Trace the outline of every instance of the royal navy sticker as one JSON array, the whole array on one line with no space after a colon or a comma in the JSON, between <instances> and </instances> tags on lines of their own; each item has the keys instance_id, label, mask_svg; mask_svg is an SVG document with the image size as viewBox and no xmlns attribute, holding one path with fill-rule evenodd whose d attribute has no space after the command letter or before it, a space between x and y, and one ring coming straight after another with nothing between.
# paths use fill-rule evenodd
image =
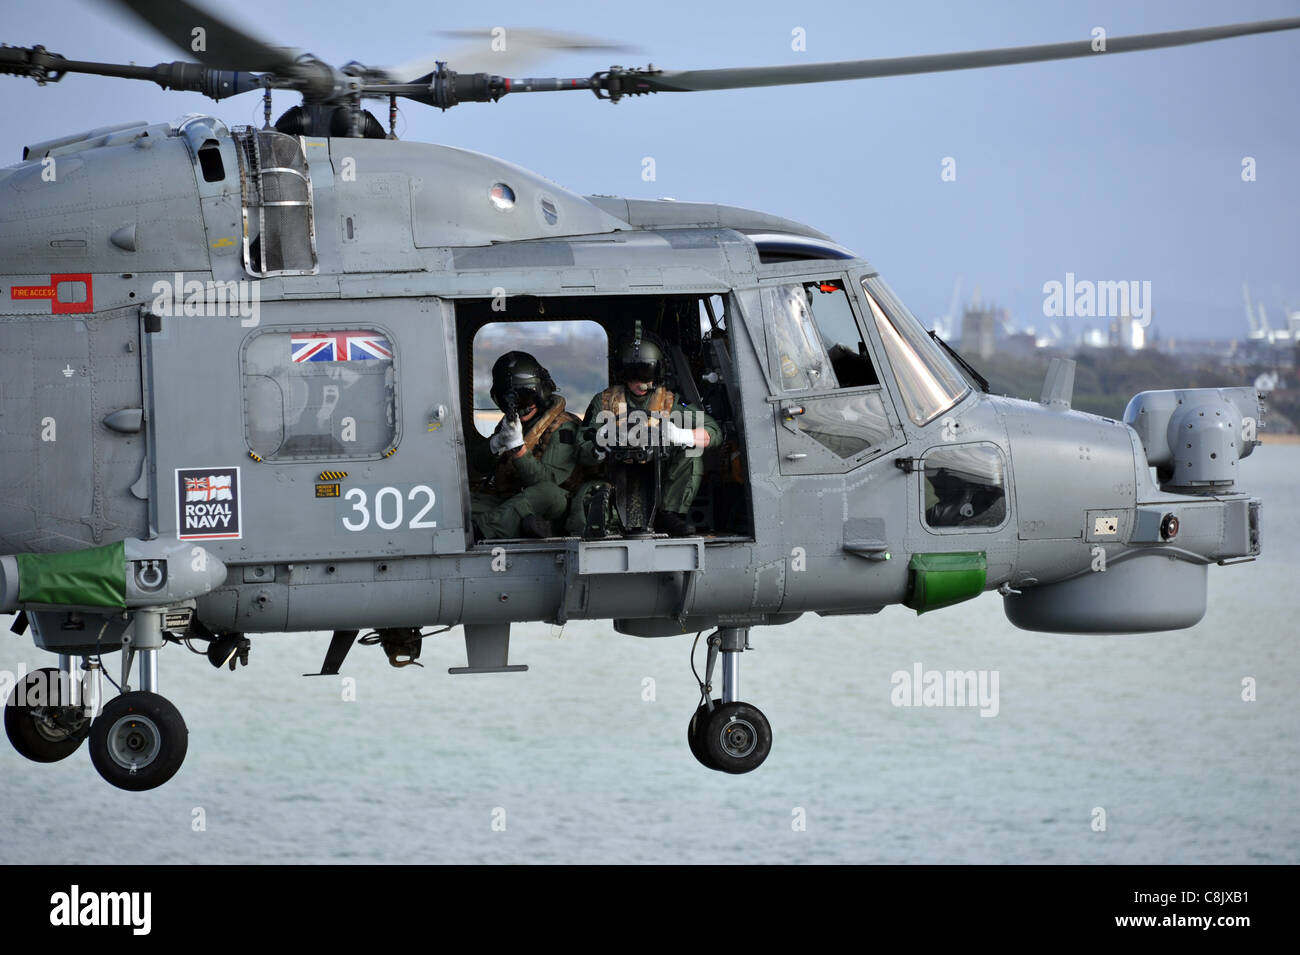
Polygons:
<instances>
[{"instance_id":1,"label":"royal navy sticker","mask_svg":"<svg viewBox=\"0 0 1300 955\"><path fill-rule=\"evenodd\" d=\"M178 536L180 540L241 539L239 467L229 468L176 469L178 520Z\"/></svg>"}]
</instances>

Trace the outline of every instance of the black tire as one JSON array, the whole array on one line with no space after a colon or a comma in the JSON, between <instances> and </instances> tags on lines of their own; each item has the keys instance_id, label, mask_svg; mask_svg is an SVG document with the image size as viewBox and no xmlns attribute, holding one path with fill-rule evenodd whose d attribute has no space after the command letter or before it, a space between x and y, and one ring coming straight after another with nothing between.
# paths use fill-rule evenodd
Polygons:
<instances>
[{"instance_id":1,"label":"black tire","mask_svg":"<svg viewBox=\"0 0 1300 955\"><path fill-rule=\"evenodd\" d=\"M706 750L714 768L727 773L738 774L750 772L762 764L770 752L772 737L770 725L764 715L755 706L742 702L733 702L716 707L707 722L703 735Z\"/></svg>"},{"instance_id":2,"label":"black tire","mask_svg":"<svg viewBox=\"0 0 1300 955\"><path fill-rule=\"evenodd\" d=\"M183 719L174 705L164 697L147 691L136 691L119 695L104 706L100 716L93 723L90 736L90 755L95 768L106 781L119 788L132 791L142 791L156 788L171 779L181 766L188 748L188 731Z\"/></svg>"},{"instance_id":3,"label":"black tire","mask_svg":"<svg viewBox=\"0 0 1300 955\"><path fill-rule=\"evenodd\" d=\"M62 682L57 668L43 668L28 673L21 682L15 685L5 706L4 719L6 733L15 751L34 762L47 763L59 761L75 752L90 732L91 720L74 712L74 707L61 705Z\"/></svg>"},{"instance_id":4,"label":"black tire","mask_svg":"<svg viewBox=\"0 0 1300 955\"><path fill-rule=\"evenodd\" d=\"M691 753L701 764L710 769L719 769L711 762L705 747L703 731L710 715L708 708L705 704L701 704L694 713L688 725L688 743ZM713 703L715 711L721 704L721 699L714 699Z\"/></svg>"}]
</instances>

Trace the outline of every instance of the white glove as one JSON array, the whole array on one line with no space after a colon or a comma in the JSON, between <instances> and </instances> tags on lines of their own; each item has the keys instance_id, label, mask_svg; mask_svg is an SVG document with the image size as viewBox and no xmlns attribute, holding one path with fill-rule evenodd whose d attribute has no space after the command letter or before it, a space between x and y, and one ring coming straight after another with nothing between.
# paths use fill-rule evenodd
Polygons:
<instances>
[{"instance_id":1,"label":"white glove","mask_svg":"<svg viewBox=\"0 0 1300 955\"><path fill-rule=\"evenodd\" d=\"M515 418L504 419L504 423L492 436L489 441L489 448L492 454L497 455L523 446L524 442L522 425L519 419Z\"/></svg>"},{"instance_id":2,"label":"white glove","mask_svg":"<svg viewBox=\"0 0 1300 955\"><path fill-rule=\"evenodd\" d=\"M694 447L696 443L695 435L693 430L678 427L669 420L665 419L660 424L663 443L676 447Z\"/></svg>"}]
</instances>

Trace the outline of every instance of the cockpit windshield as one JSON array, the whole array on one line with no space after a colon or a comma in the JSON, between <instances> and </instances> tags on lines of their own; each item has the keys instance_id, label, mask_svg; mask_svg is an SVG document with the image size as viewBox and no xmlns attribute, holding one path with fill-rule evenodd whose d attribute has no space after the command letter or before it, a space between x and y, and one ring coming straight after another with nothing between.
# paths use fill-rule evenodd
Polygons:
<instances>
[{"instance_id":1,"label":"cockpit windshield","mask_svg":"<svg viewBox=\"0 0 1300 955\"><path fill-rule=\"evenodd\" d=\"M883 281L876 276L862 279L864 291L909 416L916 425L923 425L953 406L969 391L969 385L938 344L934 342L908 310Z\"/></svg>"}]
</instances>

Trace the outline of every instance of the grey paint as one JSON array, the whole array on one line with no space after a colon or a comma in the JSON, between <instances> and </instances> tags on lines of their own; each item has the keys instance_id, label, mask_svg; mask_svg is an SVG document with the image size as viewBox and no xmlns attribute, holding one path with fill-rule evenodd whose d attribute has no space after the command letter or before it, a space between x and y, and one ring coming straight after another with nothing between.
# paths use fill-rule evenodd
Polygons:
<instances>
[{"instance_id":1,"label":"grey paint","mask_svg":"<svg viewBox=\"0 0 1300 955\"><path fill-rule=\"evenodd\" d=\"M613 216L639 228L650 229L696 229L725 228L745 232L784 233L831 241L830 237L802 223L758 211L720 204L666 200L629 199L609 196L587 196L588 200Z\"/></svg>"},{"instance_id":2,"label":"grey paint","mask_svg":"<svg viewBox=\"0 0 1300 955\"><path fill-rule=\"evenodd\" d=\"M136 130L125 143L80 150L68 155L54 154L52 167L35 160L0 169L0 185L6 200L0 204L0 262L6 263L5 272L22 279L36 279L40 273L103 273L205 270L208 264L203 231L195 206L198 190L187 145L181 138L160 136L159 126ZM136 227L134 252L123 249L111 241L112 234L133 223ZM21 303L0 298L0 314L21 312ZM81 245L53 246L55 242L73 242ZM53 182L46 178L52 168Z\"/></svg>"},{"instance_id":3,"label":"grey paint","mask_svg":"<svg viewBox=\"0 0 1300 955\"><path fill-rule=\"evenodd\" d=\"M144 504L126 493L141 471L145 440L137 433L112 430L103 420L123 408L142 407L136 310L114 309L91 316L47 316L0 320L0 350L5 355L4 400L0 423L0 477L7 491L0 503L0 546L7 552L64 550L147 534Z\"/></svg>"},{"instance_id":4,"label":"grey paint","mask_svg":"<svg viewBox=\"0 0 1300 955\"><path fill-rule=\"evenodd\" d=\"M1134 633L1179 629L1196 625L1206 611L1206 567L1160 555L1149 555L1112 565L1105 573L1085 574L1069 581L1036 588L1003 597L1007 618L1020 629L1064 633Z\"/></svg>"},{"instance_id":5,"label":"grey paint","mask_svg":"<svg viewBox=\"0 0 1300 955\"><path fill-rule=\"evenodd\" d=\"M1045 388L1046 404L993 398L973 392L923 427L899 413L903 400L857 282L875 271L860 259L761 265L747 229L825 239L814 230L759 213L708 204L652 203L573 195L517 167L461 150L381 141L303 140L313 184L319 274L257 280L261 311L252 327L237 317L165 316L154 333L141 313L157 280L247 280L226 239L241 217L238 156L218 124L225 179L207 183L196 169L199 139L122 131L74 144L63 161L79 163L60 189L38 189L39 162L5 169L0 281L36 284L55 272L93 272L95 314L51 317L42 303L0 303L0 342L21 372L4 380L0 552L56 550L131 537L177 538L177 473L188 469L239 468L242 536L201 542L231 569L225 583L198 598L199 613L212 628L254 631L615 618L621 632L661 635L717 625L744 626L785 623L802 612L869 613L906 597L910 554L978 550L988 555L988 588L1007 583L1027 593L1085 594L1060 602L1030 596L1025 604L1075 609L1019 613L1030 624L1084 619L1097 590L1127 594L1114 602L1141 625L1184 625L1192 610L1147 614L1134 595L1166 578L1147 568L1168 562L1191 568L1258 550L1258 508L1230 488L1211 500L1155 488L1137 434L1121 423L1062 409L1070 391L1062 374ZM501 543L508 570L496 572L492 548L469 543L455 317L457 299L490 298L496 290L538 296L725 295L730 322L723 375L744 449L753 538L589 544L565 541ZM240 366L258 336L317 328L375 330L396 345L393 449L258 462L249 456L251 404ZM860 455L842 459L782 425L760 287L819 279L843 280L881 383L872 389L886 410L890 436ZM957 442L996 445L1005 465L1007 517L998 527L965 530L926 526L924 472L895 466ZM351 500L315 497L322 470L348 471L340 492L361 491L372 510L364 533L344 530ZM1148 509L1178 512L1184 525L1176 544L1151 540ZM129 407L143 409L144 433L112 431L102 420ZM1194 609L1197 581L1180 569L1169 578L1180 607ZM426 502L421 486L436 496L435 526L412 526L410 506ZM487 191L499 180L515 190L517 216L493 207ZM60 418L60 443L46 447L36 423L48 407ZM382 528L373 507L381 495L390 509L400 497L407 518ZM1121 574L1090 575L1093 547L1101 545ZM110 241L128 222L135 225L135 252ZM86 239L83 247L48 245L56 235ZM1123 612L1088 627L1120 627Z\"/></svg>"}]
</instances>

